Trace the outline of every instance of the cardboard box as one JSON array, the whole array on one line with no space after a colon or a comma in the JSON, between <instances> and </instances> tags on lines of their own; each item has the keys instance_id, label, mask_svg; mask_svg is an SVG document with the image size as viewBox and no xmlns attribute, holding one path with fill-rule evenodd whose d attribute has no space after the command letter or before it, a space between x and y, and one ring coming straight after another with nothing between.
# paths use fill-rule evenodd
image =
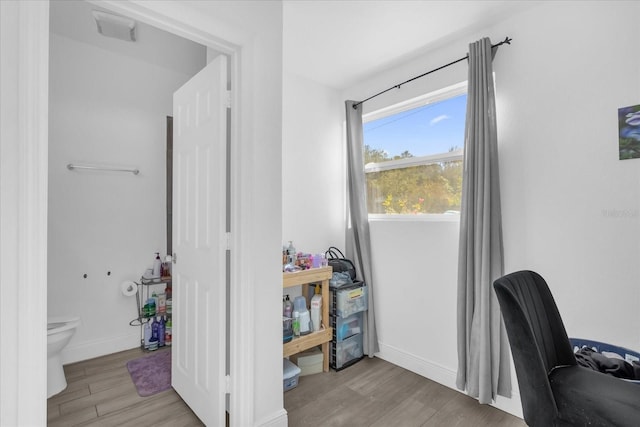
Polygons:
<instances>
[{"instance_id":1,"label":"cardboard box","mask_svg":"<svg viewBox=\"0 0 640 427\"><path fill-rule=\"evenodd\" d=\"M318 347L290 356L290 360L301 369L300 376L304 376L323 372L323 353Z\"/></svg>"}]
</instances>

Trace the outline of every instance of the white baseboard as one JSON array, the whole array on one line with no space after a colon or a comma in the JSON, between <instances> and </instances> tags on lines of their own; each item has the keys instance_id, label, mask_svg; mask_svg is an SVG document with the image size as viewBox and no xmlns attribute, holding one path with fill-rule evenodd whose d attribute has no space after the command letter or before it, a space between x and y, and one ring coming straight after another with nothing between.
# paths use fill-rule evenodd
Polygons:
<instances>
[{"instance_id":1,"label":"white baseboard","mask_svg":"<svg viewBox=\"0 0 640 427\"><path fill-rule=\"evenodd\" d=\"M90 359L134 348L140 345L140 332L132 332L131 334L88 341L71 346L67 346L62 352L61 355L63 365Z\"/></svg>"},{"instance_id":2,"label":"white baseboard","mask_svg":"<svg viewBox=\"0 0 640 427\"><path fill-rule=\"evenodd\" d=\"M256 426L265 427L288 427L288 416L286 411L287 410L283 409L278 411L271 416L264 419L260 421L255 424Z\"/></svg>"},{"instance_id":3,"label":"white baseboard","mask_svg":"<svg viewBox=\"0 0 640 427\"><path fill-rule=\"evenodd\" d=\"M408 370L462 393L456 386L456 371L433 362L427 360L392 346L379 342L380 351L375 356ZM510 398L498 396L495 402L490 405L511 414L522 419L522 408L519 394L515 390Z\"/></svg>"}]
</instances>

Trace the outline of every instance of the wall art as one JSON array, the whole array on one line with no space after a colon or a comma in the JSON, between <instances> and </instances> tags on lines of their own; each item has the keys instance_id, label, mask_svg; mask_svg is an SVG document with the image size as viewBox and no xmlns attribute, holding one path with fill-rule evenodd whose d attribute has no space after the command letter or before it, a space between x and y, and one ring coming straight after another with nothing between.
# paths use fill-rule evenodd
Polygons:
<instances>
[{"instance_id":1,"label":"wall art","mask_svg":"<svg viewBox=\"0 0 640 427\"><path fill-rule=\"evenodd\" d=\"M620 160L636 158L640 158L640 105L618 108L619 145L619 156Z\"/></svg>"}]
</instances>

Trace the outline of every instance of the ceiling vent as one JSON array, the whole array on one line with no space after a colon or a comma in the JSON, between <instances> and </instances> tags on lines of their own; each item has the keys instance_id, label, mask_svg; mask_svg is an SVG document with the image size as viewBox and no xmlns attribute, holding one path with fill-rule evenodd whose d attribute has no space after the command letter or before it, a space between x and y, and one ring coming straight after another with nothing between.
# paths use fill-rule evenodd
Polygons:
<instances>
[{"instance_id":1,"label":"ceiling vent","mask_svg":"<svg viewBox=\"0 0 640 427\"><path fill-rule=\"evenodd\" d=\"M106 37L110 37L126 41L136 41L136 21L128 18L100 11L93 10L92 13L96 21L98 32Z\"/></svg>"}]
</instances>

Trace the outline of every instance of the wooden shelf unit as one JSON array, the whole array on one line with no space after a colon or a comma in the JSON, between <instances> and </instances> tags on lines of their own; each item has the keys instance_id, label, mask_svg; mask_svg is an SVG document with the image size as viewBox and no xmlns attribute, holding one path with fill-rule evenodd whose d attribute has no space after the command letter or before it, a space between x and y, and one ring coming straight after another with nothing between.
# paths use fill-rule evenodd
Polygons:
<instances>
[{"instance_id":1,"label":"wooden shelf unit","mask_svg":"<svg viewBox=\"0 0 640 427\"><path fill-rule=\"evenodd\" d=\"M317 332L313 332L305 336L294 337L292 341L283 344L283 357L287 357L316 346L321 345L323 356L323 372L329 372L329 343L332 339L332 328L327 326L329 323L329 281L332 276L332 267L323 267L295 272L283 272L283 288L298 286L302 285L302 295L308 296L308 288L310 284L318 284L321 286L322 304L322 328Z\"/></svg>"}]
</instances>

